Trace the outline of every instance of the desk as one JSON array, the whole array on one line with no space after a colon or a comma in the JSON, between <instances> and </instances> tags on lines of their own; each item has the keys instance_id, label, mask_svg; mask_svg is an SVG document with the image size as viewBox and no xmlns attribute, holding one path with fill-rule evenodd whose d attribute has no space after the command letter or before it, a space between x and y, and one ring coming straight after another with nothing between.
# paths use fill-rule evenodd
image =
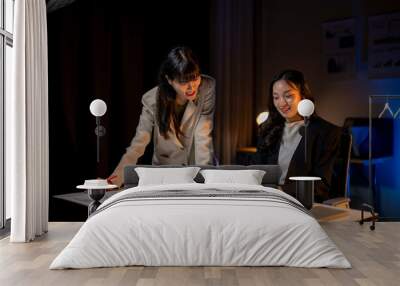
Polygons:
<instances>
[{"instance_id":1,"label":"desk","mask_svg":"<svg viewBox=\"0 0 400 286\"><path fill-rule=\"evenodd\" d=\"M83 191L85 192L77 192L64 194L58 195L54 195L53 198L55 198L67 201L88 207L89 205L92 201L88 196L87 191ZM104 197L100 200L101 204L102 202L118 192L120 191L116 190L113 190L115 191L107 191Z\"/></svg>"},{"instance_id":2,"label":"desk","mask_svg":"<svg viewBox=\"0 0 400 286\"><path fill-rule=\"evenodd\" d=\"M255 155L257 150L256 147L241 147L236 150L236 164L243 165L249 165L253 164L254 159L253 161L254 155Z\"/></svg>"},{"instance_id":3,"label":"desk","mask_svg":"<svg viewBox=\"0 0 400 286\"><path fill-rule=\"evenodd\" d=\"M62 201L64 201L72 203L70 206L72 211L76 213L74 216L73 220L81 221L86 220L87 216L83 217L83 215L81 209L83 208L75 206L78 205L85 206L87 209L89 216L90 214L90 204L94 201L88 197L88 191L84 190L86 191L70 193L58 195L54 195L53 198L61 200L57 205L61 203L62 205ZM114 190L112 191L106 191L104 197L98 202L102 203L107 199L118 192L120 191L118 190ZM66 207L65 202L63 207L68 208Z\"/></svg>"}]
</instances>

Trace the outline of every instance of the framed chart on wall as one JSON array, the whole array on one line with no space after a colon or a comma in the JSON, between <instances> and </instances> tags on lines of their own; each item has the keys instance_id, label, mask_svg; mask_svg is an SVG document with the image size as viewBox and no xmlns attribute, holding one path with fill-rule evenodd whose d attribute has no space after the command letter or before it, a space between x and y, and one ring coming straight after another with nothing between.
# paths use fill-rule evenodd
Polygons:
<instances>
[{"instance_id":1,"label":"framed chart on wall","mask_svg":"<svg viewBox=\"0 0 400 286\"><path fill-rule=\"evenodd\" d=\"M322 24L322 30L323 66L325 73L331 77L346 78L354 76L356 71L355 58L355 20L352 18L326 22Z\"/></svg>"},{"instance_id":2,"label":"framed chart on wall","mask_svg":"<svg viewBox=\"0 0 400 286\"><path fill-rule=\"evenodd\" d=\"M368 17L368 73L369 77L400 77L400 12Z\"/></svg>"}]
</instances>

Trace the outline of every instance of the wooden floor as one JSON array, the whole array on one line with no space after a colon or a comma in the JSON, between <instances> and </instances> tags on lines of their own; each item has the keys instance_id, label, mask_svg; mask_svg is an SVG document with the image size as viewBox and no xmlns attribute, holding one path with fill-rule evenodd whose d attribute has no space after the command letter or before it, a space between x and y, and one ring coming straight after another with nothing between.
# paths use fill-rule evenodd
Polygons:
<instances>
[{"instance_id":1,"label":"wooden floor","mask_svg":"<svg viewBox=\"0 0 400 286\"><path fill-rule=\"evenodd\" d=\"M59 253L80 227L82 223L50 223L49 233L31 243L23 244L9 243L8 237L0 241L0 285L58 285L133 285L142 286L165 285L169 286L190 285L247 285L251 286L272 285L378 285L386 286L400 285L400 223L390 222L377 223L376 231L370 231L367 225L361 226L354 222L331 222L321 223L332 239L345 254L354 267L348 270L332 269L312 269L281 267L132 267L77 270L48 270L49 265L54 258Z\"/></svg>"}]
</instances>

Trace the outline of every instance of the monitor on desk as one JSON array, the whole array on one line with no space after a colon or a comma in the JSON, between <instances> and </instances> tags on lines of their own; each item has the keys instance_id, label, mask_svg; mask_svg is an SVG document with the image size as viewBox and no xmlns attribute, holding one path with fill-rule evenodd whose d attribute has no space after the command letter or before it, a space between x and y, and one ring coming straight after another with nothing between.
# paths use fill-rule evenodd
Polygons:
<instances>
[{"instance_id":1,"label":"monitor on desk","mask_svg":"<svg viewBox=\"0 0 400 286\"><path fill-rule=\"evenodd\" d=\"M389 118L374 118L372 121L372 159L376 159L386 157L391 157L393 154L393 119ZM344 124L344 128L347 128L352 135L353 139L351 159L369 160L369 118L347 118Z\"/></svg>"}]
</instances>

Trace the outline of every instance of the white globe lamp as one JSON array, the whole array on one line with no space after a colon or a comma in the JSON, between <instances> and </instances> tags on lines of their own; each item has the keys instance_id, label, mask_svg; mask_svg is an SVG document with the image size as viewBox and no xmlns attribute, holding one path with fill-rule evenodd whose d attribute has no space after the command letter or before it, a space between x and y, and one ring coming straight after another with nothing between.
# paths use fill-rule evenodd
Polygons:
<instances>
[{"instance_id":1,"label":"white globe lamp","mask_svg":"<svg viewBox=\"0 0 400 286\"><path fill-rule=\"evenodd\" d=\"M102 116L106 113L107 109L107 105L106 104L103 100L99 99L96 99L92 101L90 105L90 110L91 114L97 117L101 117Z\"/></svg>"},{"instance_id":2,"label":"white globe lamp","mask_svg":"<svg viewBox=\"0 0 400 286\"><path fill-rule=\"evenodd\" d=\"M267 121L267 120L269 116L269 112L267 111L263 111L265 112L262 112L257 116L256 121L257 125L261 125L263 122Z\"/></svg>"},{"instance_id":3,"label":"white globe lamp","mask_svg":"<svg viewBox=\"0 0 400 286\"><path fill-rule=\"evenodd\" d=\"M302 99L298 104L298 112L301 116L306 117L310 117L314 112L315 107L313 102L311 100L307 99Z\"/></svg>"}]
</instances>

